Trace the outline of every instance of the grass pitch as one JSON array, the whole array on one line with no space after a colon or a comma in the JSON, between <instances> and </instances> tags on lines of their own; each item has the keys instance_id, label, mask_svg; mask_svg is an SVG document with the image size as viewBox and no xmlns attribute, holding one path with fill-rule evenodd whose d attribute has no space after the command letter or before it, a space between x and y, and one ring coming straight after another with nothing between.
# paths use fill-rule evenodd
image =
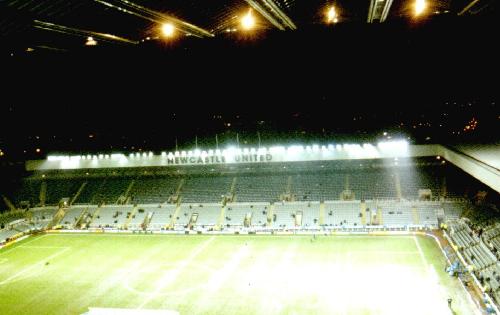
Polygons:
<instances>
[{"instance_id":1,"label":"grass pitch","mask_svg":"<svg viewBox=\"0 0 500 315\"><path fill-rule=\"evenodd\" d=\"M314 240L309 236L205 236L127 235L100 234L83 235L49 234L28 239L0 251L0 314L82 314L92 307L175 310L183 315L206 314L433 314L479 314L458 281L444 273L445 260L434 240L425 237L403 236L321 236ZM450 296L453 300L452 310L448 309L447 300Z\"/></svg>"}]
</instances>

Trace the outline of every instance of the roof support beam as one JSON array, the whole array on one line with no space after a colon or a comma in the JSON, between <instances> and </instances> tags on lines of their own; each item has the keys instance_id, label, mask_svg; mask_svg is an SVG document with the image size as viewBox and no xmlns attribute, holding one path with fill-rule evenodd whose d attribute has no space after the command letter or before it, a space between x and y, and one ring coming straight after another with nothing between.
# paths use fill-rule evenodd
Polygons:
<instances>
[{"instance_id":1,"label":"roof support beam","mask_svg":"<svg viewBox=\"0 0 500 315\"><path fill-rule=\"evenodd\" d=\"M380 22L384 22L387 18L388 14L390 10L391 5L392 7L393 0L386 0L385 3L384 8L382 12L382 16L381 17Z\"/></svg>"},{"instance_id":2,"label":"roof support beam","mask_svg":"<svg viewBox=\"0 0 500 315\"><path fill-rule=\"evenodd\" d=\"M256 1L254 0L245 0L252 8L258 12L272 24L280 30L285 30L284 26L280 23L268 12Z\"/></svg>"},{"instance_id":3,"label":"roof support beam","mask_svg":"<svg viewBox=\"0 0 500 315\"><path fill-rule=\"evenodd\" d=\"M125 38L116 36L111 34L96 32L88 30L84 30L70 27L52 23L42 21L38 20L34 20L34 27L39 29L71 35L75 36L86 37L90 36L98 38L100 40L110 42L129 44L136 44L139 42Z\"/></svg>"},{"instance_id":4,"label":"roof support beam","mask_svg":"<svg viewBox=\"0 0 500 315\"><path fill-rule=\"evenodd\" d=\"M463 15L465 13L471 9L469 8L471 8L481 0L474 0L470 2L463 10L458 13L459 16Z\"/></svg>"},{"instance_id":5,"label":"roof support beam","mask_svg":"<svg viewBox=\"0 0 500 315\"><path fill-rule=\"evenodd\" d=\"M178 29L187 34L194 35L200 37L214 37L214 35L208 31L202 28L188 22L181 20L169 15L147 8L126 0L93 0L102 4L125 13L134 15L141 18L160 24L168 22L173 24ZM113 2L119 3L119 5L112 3Z\"/></svg>"},{"instance_id":6,"label":"roof support beam","mask_svg":"<svg viewBox=\"0 0 500 315\"><path fill-rule=\"evenodd\" d=\"M272 13L280 19L284 25L285 26L293 30L297 29L296 25L293 22L275 3L274 0L263 0L264 3L271 9L271 13Z\"/></svg>"},{"instance_id":7,"label":"roof support beam","mask_svg":"<svg viewBox=\"0 0 500 315\"><path fill-rule=\"evenodd\" d=\"M367 23L371 23L372 21L373 13L375 5L375 4L377 0L370 0L369 10L368 12Z\"/></svg>"},{"instance_id":8,"label":"roof support beam","mask_svg":"<svg viewBox=\"0 0 500 315\"><path fill-rule=\"evenodd\" d=\"M385 21L386 20L391 7L393 2L393 0L371 0L370 3L367 21L368 23L372 23L376 20L377 20L381 23Z\"/></svg>"}]
</instances>

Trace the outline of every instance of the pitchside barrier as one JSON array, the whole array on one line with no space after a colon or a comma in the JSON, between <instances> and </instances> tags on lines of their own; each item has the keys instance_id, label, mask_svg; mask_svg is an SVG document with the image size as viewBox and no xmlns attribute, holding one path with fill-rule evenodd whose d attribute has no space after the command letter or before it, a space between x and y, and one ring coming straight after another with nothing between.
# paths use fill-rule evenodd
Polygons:
<instances>
[{"instance_id":1,"label":"pitchside barrier","mask_svg":"<svg viewBox=\"0 0 500 315\"><path fill-rule=\"evenodd\" d=\"M209 235L226 235L230 234L237 235L259 234L272 235L303 235L320 234L327 235L360 234L383 235L399 235L417 232L425 232L437 229L437 226L411 225L406 226L390 227L383 226L347 227L331 227L307 229L302 228L286 229L279 229L265 228L257 229L253 228L239 229L226 229L218 231L200 229L192 230L183 229L181 230L130 230L105 228L81 230L65 229L54 229L46 231L52 233L102 233L125 234L169 234L198 235L202 234Z\"/></svg>"},{"instance_id":2,"label":"pitchside barrier","mask_svg":"<svg viewBox=\"0 0 500 315\"><path fill-rule=\"evenodd\" d=\"M5 247L9 246L15 243L23 240L29 237L31 235L23 235L23 233L17 234L18 236L19 237L14 237L9 241L4 243L0 243L0 249L4 248Z\"/></svg>"}]
</instances>

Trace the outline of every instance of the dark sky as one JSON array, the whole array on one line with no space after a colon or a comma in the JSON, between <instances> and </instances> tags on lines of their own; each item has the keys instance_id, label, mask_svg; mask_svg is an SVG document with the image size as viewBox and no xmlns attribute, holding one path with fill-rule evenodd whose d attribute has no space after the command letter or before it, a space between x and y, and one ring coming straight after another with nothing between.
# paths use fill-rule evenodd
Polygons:
<instances>
[{"instance_id":1,"label":"dark sky","mask_svg":"<svg viewBox=\"0 0 500 315\"><path fill-rule=\"evenodd\" d=\"M43 52L3 54L1 58L2 82L0 145L14 151L31 150L39 144L46 151L55 150L64 151L121 150L171 148L177 137L181 143L190 143L195 135L213 141L215 132L233 140L236 132L255 142L257 130L269 139L316 139L369 137L385 128L395 129L401 121L407 125L396 130L407 132L408 123L432 122L434 127L445 121L450 128L459 130L474 116L480 117L484 135L491 140L498 129L498 37L491 20L444 20L419 25L396 23L385 25L341 25L335 32L318 27L289 33L270 32L253 39L233 38L176 42L168 45L162 42L151 42L136 48L82 48L64 53ZM449 134L441 129L413 130L409 130L421 139L430 136L446 141Z\"/></svg>"}]
</instances>

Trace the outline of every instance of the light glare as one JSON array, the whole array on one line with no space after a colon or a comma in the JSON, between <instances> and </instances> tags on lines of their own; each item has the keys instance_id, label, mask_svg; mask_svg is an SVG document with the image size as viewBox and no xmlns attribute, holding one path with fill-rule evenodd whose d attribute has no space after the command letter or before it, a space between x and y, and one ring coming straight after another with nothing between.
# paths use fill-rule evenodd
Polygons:
<instances>
[{"instance_id":1,"label":"light glare","mask_svg":"<svg viewBox=\"0 0 500 315\"><path fill-rule=\"evenodd\" d=\"M417 16L423 13L426 7L426 3L425 0L416 0L415 5L415 15Z\"/></svg>"},{"instance_id":2,"label":"light glare","mask_svg":"<svg viewBox=\"0 0 500 315\"><path fill-rule=\"evenodd\" d=\"M243 29L248 30L252 29L255 25L255 19L252 14L251 10L249 10L249 12L242 18L241 22Z\"/></svg>"},{"instance_id":3,"label":"light glare","mask_svg":"<svg viewBox=\"0 0 500 315\"><path fill-rule=\"evenodd\" d=\"M338 15L336 11L335 7L331 6L327 11L327 23L337 23L338 21Z\"/></svg>"},{"instance_id":4,"label":"light glare","mask_svg":"<svg viewBox=\"0 0 500 315\"><path fill-rule=\"evenodd\" d=\"M162 31L164 36L169 37L173 36L175 28L174 28L173 24L169 23L164 23L162 27Z\"/></svg>"}]
</instances>

